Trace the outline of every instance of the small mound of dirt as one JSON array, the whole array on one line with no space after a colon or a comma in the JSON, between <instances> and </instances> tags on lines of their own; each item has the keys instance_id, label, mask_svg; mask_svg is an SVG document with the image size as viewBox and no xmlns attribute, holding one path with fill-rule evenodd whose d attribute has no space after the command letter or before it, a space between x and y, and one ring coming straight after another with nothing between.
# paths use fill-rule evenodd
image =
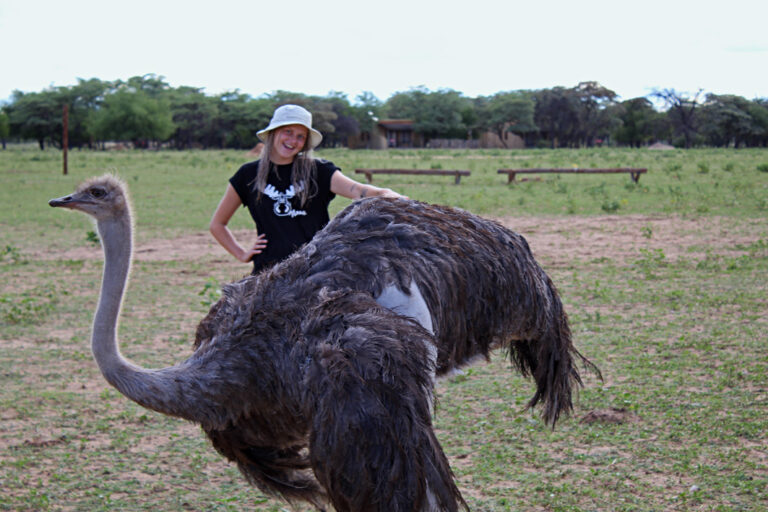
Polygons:
<instances>
[{"instance_id":1,"label":"small mound of dirt","mask_svg":"<svg viewBox=\"0 0 768 512\"><path fill-rule=\"evenodd\" d=\"M580 423L584 423L588 424L599 423L616 424L633 423L639 421L639 417L623 408L608 408L606 409L598 409L591 411L581 418Z\"/></svg>"}]
</instances>

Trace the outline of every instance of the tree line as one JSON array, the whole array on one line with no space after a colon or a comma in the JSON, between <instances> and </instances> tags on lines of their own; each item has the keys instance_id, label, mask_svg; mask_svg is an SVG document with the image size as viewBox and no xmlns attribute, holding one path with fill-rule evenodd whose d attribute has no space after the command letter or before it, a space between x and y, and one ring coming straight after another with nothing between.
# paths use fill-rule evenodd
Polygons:
<instances>
[{"instance_id":1,"label":"tree line","mask_svg":"<svg viewBox=\"0 0 768 512\"><path fill-rule=\"evenodd\" d=\"M315 127L324 134L324 147L346 146L349 140L366 140L366 135L374 132L379 119L411 119L414 131L427 143L432 139L475 139L490 131L503 139L507 131L522 137L527 147L582 147L605 144L639 147L660 141L687 148L697 146L766 147L768 143L768 98L746 99L740 96L677 92L673 89L657 90L645 97L619 101L616 93L596 82L583 82L573 87L556 87L538 90L515 90L471 98L451 89L430 90L422 86L394 94L384 102L368 91L350 102L346 94L336 91L320 97L281 90L257 97L234 91L212 96L193 86L171 87L162 77L152 74L121 80L80 79L74 86L49 88L39 92L14 92L9 103L0 108L0 137L4 148L7 140L35 140L41 148L62 146L64 105L68 111L68 145L77 148L100 148L107 141L130 141L135 147L210 148L252 148L258 141L255 132L267 125L274 109L284 103L297 103L311 110Z\"/></svg>"}]
</instances>

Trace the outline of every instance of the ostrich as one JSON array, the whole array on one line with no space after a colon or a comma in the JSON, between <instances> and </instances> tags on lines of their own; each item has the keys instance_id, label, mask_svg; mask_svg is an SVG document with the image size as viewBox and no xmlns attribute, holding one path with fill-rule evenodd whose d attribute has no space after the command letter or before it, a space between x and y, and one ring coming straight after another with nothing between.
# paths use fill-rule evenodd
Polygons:
<instances>
[{"instance_id":1,"label":"ostrich","mask_svg":"<svg viewBox=\"0 0 768 512\"><path fill-rule=\"evenodd\" d=\"M329 505L338 511L454 511L467 508L432 426L433 380L499 348L506 348L516 369L535 380L536 390L528 405L543 403L543 417L553 427L560 414L572 410L572 386L582 384L576 362L600 374L598 369L574 348L563 306L554 285L534 259L524 238L496 223L460 210L403 199L366 199L351 204L296 253L271 268L226 286L223 295L197 327L193 353L186 361L161 369L144 369L121 356L115 331L132 259L132 217L127 188L119 178L107 175L84 182L72 195L50 200L49 205L81 211L95 218L102 243L105 261L99 301L93 323L91 343L94 357L105 379L128 398L147 408L200 424L217 451L235 463L248 481L265 492L293 503L304 501L323 511Z\"/></svg>"}]
</instances>

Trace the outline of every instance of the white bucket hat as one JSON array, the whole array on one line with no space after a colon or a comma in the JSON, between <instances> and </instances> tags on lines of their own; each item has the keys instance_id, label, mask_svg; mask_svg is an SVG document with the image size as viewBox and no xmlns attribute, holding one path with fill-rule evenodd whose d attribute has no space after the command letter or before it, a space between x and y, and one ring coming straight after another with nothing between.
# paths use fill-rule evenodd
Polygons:
<instances>
[{"instance_id":1,"label":"white bucket hat","mask_svg":"<svg viewBox=\"0 0 768 512\"><path fill-rule=\"evenodd\" d=\"M309 149L313 149L321 143L322 139L322 134L318 131L312 128L312 114L302 107L297 105L287 104L276 109L272 117L268 126L264 129L257 132L259 139L265 142L269 132L277 128L288 125L297 124L304 126L308 129L309 135Z\"/></svg>"}]
</instances>

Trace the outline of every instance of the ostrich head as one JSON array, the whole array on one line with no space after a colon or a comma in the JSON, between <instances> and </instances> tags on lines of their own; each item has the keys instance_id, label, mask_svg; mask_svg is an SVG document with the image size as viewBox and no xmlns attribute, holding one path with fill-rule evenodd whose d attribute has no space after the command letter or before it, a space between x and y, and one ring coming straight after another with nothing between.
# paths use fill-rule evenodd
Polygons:
<instances>
[{"instance_id":1,"label":"ostrich head","mask_svg":"<svg viewBox=\"0 0 768 512\"><path fill-rule=\"evenodd\" d=\"M112 175L106 175L86 181L80 185L74 193L63 197L49 200L49 205L53 207L61 207L80 211L93 217L97 220L106 220L125 217L130 210L129 199L125 183L117 177Z\"/></svg>"}]
</instances>

